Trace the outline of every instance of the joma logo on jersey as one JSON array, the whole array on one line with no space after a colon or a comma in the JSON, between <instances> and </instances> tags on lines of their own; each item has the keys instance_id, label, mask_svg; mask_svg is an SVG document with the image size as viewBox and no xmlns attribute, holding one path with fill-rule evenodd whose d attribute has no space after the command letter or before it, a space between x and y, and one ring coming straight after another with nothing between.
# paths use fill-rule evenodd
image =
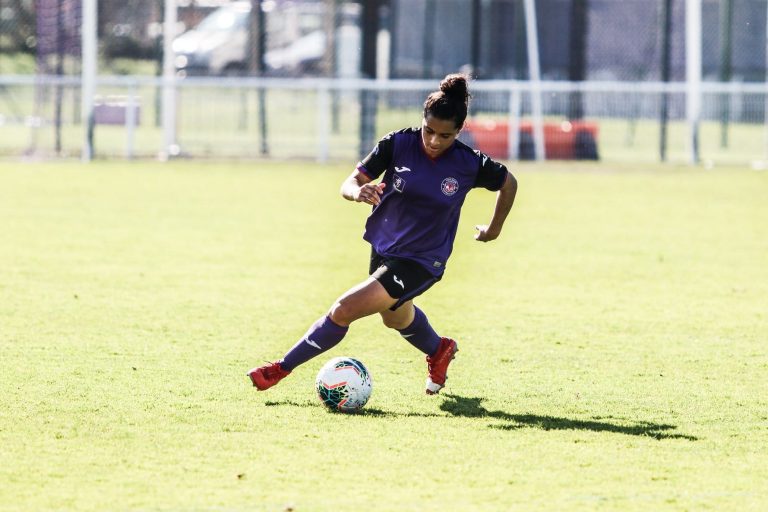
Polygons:
<instances>
[{"instance_id":1,"label":"joma logo on jersey","mask_svg":"<svg viewBox=\"0 0 768 512\"><path fill-rule=\"evenodd\" d=\"M444 179L441 184L441 191L447 196L452 196L458 191L459 187L458 181L454 178L450 177Z\"/></svg>"}]
</instances>

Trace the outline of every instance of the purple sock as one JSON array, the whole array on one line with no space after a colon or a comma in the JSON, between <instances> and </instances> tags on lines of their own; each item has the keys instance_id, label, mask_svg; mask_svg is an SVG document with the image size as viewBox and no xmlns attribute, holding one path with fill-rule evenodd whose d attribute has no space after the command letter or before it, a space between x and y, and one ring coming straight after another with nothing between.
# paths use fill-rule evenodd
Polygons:
<instances>
[{"instance_id":1,"label":"purple sock","mask_svg":"<svg viewBox=\"0 0 768 512\"><path fill-rule=\"evenodd\" d=\"M296 343L286 354L280 362L281 367L285 370L290 371L320 354L336 346L344 337L348 331L348 327L343 327L336 324L327 316L323 316L311 326L299 342Z\"/></svg>"},{"instance_id":2,"label":"purple sock","mask_svg":"<svg viewBox=\"0 0 768 512\"><path fill-rule=\"evenodd\" d=\"M427 355L433 355L437 350L439 346L441 338L432 328L425 314L419 308L414 306L415 310L415 317L412 323L404 329L398 330L403 337L415 347Z\"/></svg>"}]
</instances>

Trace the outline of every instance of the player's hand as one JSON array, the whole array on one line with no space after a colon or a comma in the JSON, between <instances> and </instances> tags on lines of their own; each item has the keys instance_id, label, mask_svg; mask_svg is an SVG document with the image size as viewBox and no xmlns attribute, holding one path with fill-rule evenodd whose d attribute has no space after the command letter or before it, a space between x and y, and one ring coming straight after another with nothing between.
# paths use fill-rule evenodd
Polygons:
<instances>
[{"instance_id":1,"label":"player's hand","mask_svg":"<svg viewBox=\"0 0 768 512\"><path fill-rule=\"evenodd\" d=\"M490 231L488 225L478 225L474 228L478 231L475 235L475 240L482 242L487 242L497 239L500 233Z\"/></svg>"},{"instance_id":2,"label":"player's hand","mask_svg":"<svg viewBox=\"0 0 768 512\"><path fill-rule=\"evenodd\" d=\"M354 197L354 200L358 202L363 202L375 206L381 203L381 194L382 196L386 184L382 182L378 184L370 183L366 183L359 188Z\"/></svg>"}]
</instances>

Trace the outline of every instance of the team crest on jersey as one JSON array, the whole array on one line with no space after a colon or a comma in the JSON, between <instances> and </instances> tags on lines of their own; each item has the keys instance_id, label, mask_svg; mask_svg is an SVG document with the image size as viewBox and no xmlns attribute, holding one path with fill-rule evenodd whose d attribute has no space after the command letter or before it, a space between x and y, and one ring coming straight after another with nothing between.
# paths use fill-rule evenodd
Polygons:
<instances>
[{"instance_id":1,"label":"team crest on jersey","mask_svg":"<svg viewBox=\"0 0 768 512\"><path fill-rule=\"evenodd\" d=\"M395 190L402 193L404 189L405 183L405 179L397 175L393 175L393 186Z\"/></svg>"},{"instance_id":2,"label":"team crest on jersey","mask_svg":"<svg viewBox=\"0 0 768 512\"><path fill-rule=\"evenodd\" d=\"M441 184L441 191L447 196L452 196L458 191L459 187L458 181L454 178L450 177L444 179Z\"/></svg>"}]
</instances>

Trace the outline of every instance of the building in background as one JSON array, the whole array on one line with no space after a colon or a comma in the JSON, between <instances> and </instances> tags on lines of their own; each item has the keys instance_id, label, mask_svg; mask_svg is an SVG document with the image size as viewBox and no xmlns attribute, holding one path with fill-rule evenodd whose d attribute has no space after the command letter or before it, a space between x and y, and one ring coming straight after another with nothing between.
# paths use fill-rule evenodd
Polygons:
<instances>
[{"instance_id":1,"label":"building in background","mask_svg":"<svg viewBox=\"0 0 768 512\"><path fill-rule=\"evenodd\" d=\"M260 0L266 21L265 58L272 73L355 76L350 66L360 68L351 50L360 50L360 41L367 30L360 13L370 1L379 6L378 28L392 41L386 52L379 52L378 59L392 78L435 78L464 67L471 68L479 79L526 79L528 71L523 0ZM536 0L542 77L553 80L600 80L653 81L665 79L662 70L665 45L670 53L668 80L677 81L684 79L685 0ZM703 77L708 80L752 82L766 79L766 0L703 0ZM99 0L99 52L107 73L113 60L162 60L162 3L155 0ZM234 54L247 54L250 50L242 35L253 0L178 0L179 32L192 31L218 32L215 37L201 38L197 46L191 33L179 48L192 62L206 52L205 45L230 46ZM0 4L0 58L17 54L36 55L40 40L58 32L69 33L56 18L57 6L70 13L81 0L12 0ZM213 75L236 70L249 58L238 56L210 66ZM342 71L328 67L329 53L334 55ZM664 33L666 8L669 12L669 34ZM233 25L226 27L227 13L234 13ZM330 52L325 40L333 38L335 52ZM0 71L14 67L0 63Z\"/></svg>"},{"instance_id":2,"label":"building in background","mask_svg":"<svg viewBox=\"0 0 768 512\"><path fill-rule=\"evenodd\" d=\"M481 79L527 79L528 69L525 40L523 0L390 0L392 40L391 73L394 78L433 78L469 65ZM584 37L585 57L584 79L599 80L660 81L663 49L663 0L536 0L542 77L551 80L568 80L572 56L570 49L579 36ZM730 48L730 78L740 81L764 81L766 68L766 2L762 0L703 0L703 76L709 80L718 80L722 76L723 50ZM671 81L684 80L685 0L670 0L671 31L669 38L671 53ZM583 17L576 16L578 7L584 10Z\"/></svg>"}]
</instances>

